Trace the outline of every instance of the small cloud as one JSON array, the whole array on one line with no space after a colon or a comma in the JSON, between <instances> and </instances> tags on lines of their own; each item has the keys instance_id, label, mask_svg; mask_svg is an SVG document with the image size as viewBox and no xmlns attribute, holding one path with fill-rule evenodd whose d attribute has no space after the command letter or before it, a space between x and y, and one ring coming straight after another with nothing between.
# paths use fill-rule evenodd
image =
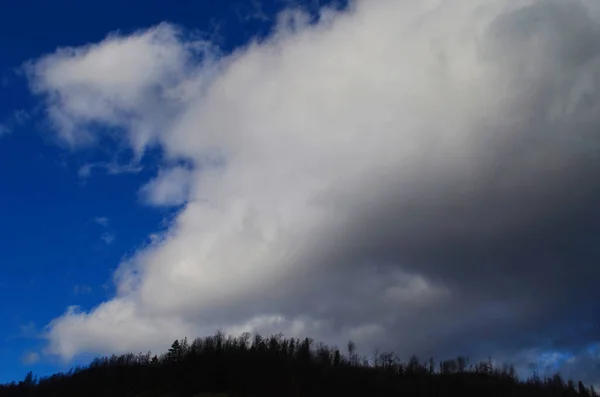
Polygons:
<instances>
[{"instance_id":1,"label":"small cloud","mask_svg":"<svg viewBox=\"0 0 600 397\"><path fill-rule=\"evenodd\" d=\"M19 325L19 331L14 334L8 336L7 340L18 339L36 339L40 337L40 333L36 327L36 325L32 320L26 324Z\"/></svg>"},{"instance_id":2,"label":"small cloud","mask_svg":"<svg viewBox=\"0 0 600 397\"><path fill-rule=\"evenodd\" d=\"M102 233L101 240L102 240L108 245L110 245L115 239L115 238L114 234L108 233L104 233L103 235Z\"/></svg>"},{"instance_id":3,"label":"small cloud","mask_svg":"<svg viewBox=\"0 0 600 397\"><path fill-rule=\"evenodd\" d=\"M103 227L107 227L109 222L109 219L106 217L95 217L94 220L94 222Z\"/></svg>"},{"instance_id":4,"label":"small cloud","mask_svg":"<svg viewBox=\"0 0 600 397\"><path fill-rule=\"evenodd\" d=\"M15 110L10 118L10 119L14 124L21 125L26 123L30 118L30 114L26 111L22 109L17 109L19 110Z\"/></svg>"},{"instance_id":5,"label":"small cloud","mask_svg":"<svg viewBox=\"0 0 600 397\"><path fill-rule=\"evenodd\" d=\"M73 293L76 295L84 295L92 293L92 288L86 285L75 285L73 289Z\"/></svg>"},{"instance_id":6,"label":"small cloud","mask_svg":"<svg viewBox=\"0 0 600 397\"><path fill-rule=\"evenodd\" d=\"M39 353L35 352L26 352L22 357L22 363L28 365L39 363L40 357Z\"/></svg>"},{"instance_id":7,"label":"small cloud","mask_svg":"<svg viewBox=\"0 0 600 397\"><path fill-rule=\"evenodd\" d=\"M12 112L12 114L3 121L0 125L0 135L11 133L15 128L24 124L29 120L30 116L24 109L20 109Z\"/></svg>"},{"instance_id":8,"label":"small cloud","mask_svg":"<svg viewBox=\"0 0 600 397\"><path fill-rule=\"evenodd\" d=\"M32 337L36 336L36 327L35 322L31 321L28 323L20 326L20 336L26 338Z\"/></svg>"},{"instance_id":9,"label":"small cloud","mask_svg":"<svg viewBox=\"0 0 600 397\"><path fill-rule=\"evenodd\" d=\"M264 11L261 2L258 0L250 0L252 1L242 4L236 4L233 9L239 20L245 22L251 20L259 20L264 22L268 22L270 20L268 16Z\"/></svg>"},{"instance_id":10,"label":"small cloud","mask_svg":"<svg viewBox=\"0 0 600 397\"><path fill-rule=\"evenodd\" d=\"M90 177L93 169L98 168L106 170L106 173L110 175L115 175L129 173L136 173L140 172L143 168L141 165L133 163L127 164L121 164L105 162L98 162L96 163L88 163L81 166L78 172L78 176L82 179L86 179Z\"/></svg>"},{"instance_id":11,"label":"small cloud","mask_svg":"<svg viewBox=\"0 0 600 397\"><path fill-rule=\"evenodd\" d=\"M91 164L85 164L79 169L78 174L79 178L84 179L88 178L91 174L91 171L93 167Z\"/></svg>"}]
</instances>

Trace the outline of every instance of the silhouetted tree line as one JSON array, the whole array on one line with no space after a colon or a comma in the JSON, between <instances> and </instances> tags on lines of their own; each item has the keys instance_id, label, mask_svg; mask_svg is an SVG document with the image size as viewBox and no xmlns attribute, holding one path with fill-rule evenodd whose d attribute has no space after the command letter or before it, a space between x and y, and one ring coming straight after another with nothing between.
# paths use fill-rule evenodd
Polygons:
<instances>
[{"instance_id":1,"label":"silhouetted tree line","mask_svg":"<svg viewBox=\"0 0 600 397\"><path fill-rule=\"evenodd\" d=\"M558 396L565 397L574 396L597 397L594 386L587 387L581 382L566 381L558 374L543 379L535 374L525 380L520 380L512 366L506 365L495 369L491 360L473 364L465 357L441 361L436 365L433 359L421 361L414 355L405 362L392 352L375 352L371 360L358 355L355 344L350 341L344 354L337 348L314 342L309 338L302 339L286 338L279 334L267 338L246 333L238 337L227 336L218 331L214 336L196 339L189 344L187 338L174 341L170 349L162 355L145 353L96 358L87 366L73 368L67 372L38 379L30 372L22 381L0 386L0 397L65 397L69 396L186 397L198 396L202 393L224 393L230 396L362 396Z\"/></svg>"}]
</instances>

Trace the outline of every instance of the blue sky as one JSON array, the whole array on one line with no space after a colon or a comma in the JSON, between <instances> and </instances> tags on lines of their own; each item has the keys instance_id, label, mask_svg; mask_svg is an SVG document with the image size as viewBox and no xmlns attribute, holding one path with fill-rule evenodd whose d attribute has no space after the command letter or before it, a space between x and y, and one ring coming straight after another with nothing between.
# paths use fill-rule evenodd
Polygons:
<instances>
[{"instance_id":1,"label":"blue sky","mask_svg":"<svg viewBox=\"0 0 600 397\"><path fill-rule=\"evenodd\" d=\"M533 1L525 5L497 0L488 8L475 10L476 2L463 0L460 5L361 0L348 10L344 2L267 0L255 1L167 1L93 2L29 0L9 3L0 15L0 296L0 383L22 378L30 369L42 376L88 360L92 355L165 349L175 337L204 335L220 328L232 333L251 331L312 337L341 345L353 338L367 355L372 347L441 358L460 354L515 362L525 374L535 362L598 382L599 373L596 271L599 196L596 125L600 83L592 72L600 55L591 38L600 30L600 10L590 1L565 6ZM555 24L564 23L565 35L554 36Z\"/></svg>"}]
</instances>

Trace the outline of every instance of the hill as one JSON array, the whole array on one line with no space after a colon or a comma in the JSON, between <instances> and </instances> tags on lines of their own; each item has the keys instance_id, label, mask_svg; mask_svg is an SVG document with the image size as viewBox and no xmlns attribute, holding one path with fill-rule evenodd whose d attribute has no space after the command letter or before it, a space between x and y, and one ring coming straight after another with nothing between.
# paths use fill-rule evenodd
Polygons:
<instances>
[{"instance_id":1,"label":"hill","mask_svg":"<svg viewBox=\"0 0 600 397\"><path fill-rule=\"evenodd\" d=\"M218 331L214 336L195 339L190 345L186 339L174 341L168 352L159 356L146 353L96 358L88 366L72 368L69 372L38 379L31 373L22 381L0 386L0 397L62 397L75 396L96 397L185 397L348 396L533 396L574 396L597 397L596 391L580 382L564 381L558 374L542 379L534 375L526 380L519 379L511 365L494 368L491 361L471 364L463 357L436 363L431 359L424 362L413 356L405 363L393 353L376 353L371 361L357 355L354 343L348 342L348 353L342 354L338 348L315 343L309 338L301 340L276 335L267 338L257 335L244 334L239 337L226 337Z\"/></svg>"}]
</instances>

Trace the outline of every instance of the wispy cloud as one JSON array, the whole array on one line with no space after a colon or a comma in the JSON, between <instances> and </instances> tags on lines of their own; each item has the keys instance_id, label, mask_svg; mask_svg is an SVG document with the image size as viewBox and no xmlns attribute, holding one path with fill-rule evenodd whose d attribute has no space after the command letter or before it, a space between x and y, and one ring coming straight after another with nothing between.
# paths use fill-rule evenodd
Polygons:
<instances>
[{"instance_id":1,"label":"wispy cloud","mask_svg":"<svg viewBox=\"0 0 600 397\"><path fill-rule=\"evenodd\" d=\"M29 121L31 117L31 116L28 112L23 109L18 109L13 112L10 118L11 122L17 125L22 125Z\"/></svg>"},{"instance_id":2,"label":"wispy cloud","mask_svg":"<svg viewBox=\"0 0 600 397\"><path fill-rule=\"evenodd\" d=\"M78 173L79 178L86 179L90 177L94 169L103 169L106 173L110 175L114 175L130 173L137 173L144 169L142 165L133 163L125 164L119 164L115 162L97 162L95 163L89 163L85 164L79 168Z\"/></svg>"},{"instance_id":3,"label":"wispy cloud","mask_svg":"<svg viewBox=\"0 0 600 397\"><path fill-rule=\"evenodd\" d=\"M86 295L92 293L92 289L90 286L78 284L73 287L73 293L76 295Z\"/></svg>"},{"instance_id":4,"label":"wispy cloud","mask_svg":"<svg viewBox=\"0 0 600 397\"><path fill-rule=\"evenodd\" d=\"M40 360L40 354L36 352L30 351L31 352L26 352L22 357L22 363L26 365L30 365L38 363Z\"/></svg>"},{"instance_id":5,"label":"wispy cloud","mask_svg":"<svg viewBox=\"0 0 600 397\"><path fill-rule=\"evenodd\" d=\"M232 8L239 20L243 22L251 20L259 20L267 23L270 19L268 15L264 12L263 6L260 0L251 0L243 2L236 3Z\"/></svg>"},{"instance_id":6,"label":"wispy cloud","mask_svg":"<svg viewBox=\"0 0 600 397\"><path fill-rule=\"evenodd\" d=\"M36 326L36 324L32 321L28 322L19 326L19 331L17 335L13 335L10 339L15 338L34 339L39 337L39 331Z\"/></svg>"},{"instance_id":7,"label":"wispy cloud","mask_svg":"<svg viewBox=\"0 0 600 397\"><path fill-rule=\"evenodd\" d=\"M102 234L101 234L100 238L105 244L109 245L113 243L115 239L115 234L112 232L108 231ZM110 221L107 217L101 216L93 218L93 222L102 227L106 229L109 227Z\"/></svg>"},{"instance_id":8,"label":"wispy cloud","mask_svg":"<svg viewBox=\"0 0 600 397\"><path fill-rule=\"evenodd\" d=\"M6 118L0 125L0 135L7 134L12 132L19 127L25 124L30 118L29 113L22 109L20 109L12 112L9 117Z\"/></svg>"},{"instance_id":9,"label":"wispy cloud","mask_svg":"<svg viewBox=\"0 0 600 397\"><path fill-rule=\"evenodd\" d=\"M108 245L109 245L113 243L115 239L115 235L112 233L105 233L101 235L101 240Z\"/></svg>"},{"instance_id":10,"label":"wispy cloud","mask_svg":"<svg viewBox=\"0 0 600 397\"><path fill-rule=\"evenodd\" d=\"M93 220L95 223L103 227L108 227L109 221L110 220L106 217L95 217Z\"/></svg>"}]
</instances>

